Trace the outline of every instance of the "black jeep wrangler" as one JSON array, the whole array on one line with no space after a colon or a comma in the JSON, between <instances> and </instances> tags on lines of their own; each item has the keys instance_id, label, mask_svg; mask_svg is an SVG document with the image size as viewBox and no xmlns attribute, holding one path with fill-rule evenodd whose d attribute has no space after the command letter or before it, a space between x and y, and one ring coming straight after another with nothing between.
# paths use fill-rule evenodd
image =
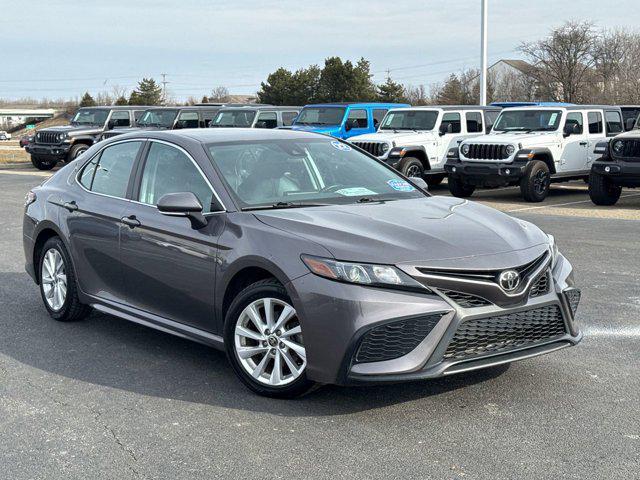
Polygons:
<instances>
[{"instance_id":1,"label":"black jeep wrangler","mask_svg":"<svg viewBox=\"0 0 640 480\"><path fill-rule=\"evenodd\" d=\"M50 170L60 161L71 161L77 157L98 141L99 136L105 131L118 127L127 127L135 124L135 120L148 106L105 106L103 107L85 107L78 110L72 119L69 125L59 126L41 129L34 136L33 140L25 148L30 155L33 165L40 170Z\"/></svg>"},{"instance_id":2,"label":"black jeep wrangler","mask_svg":"<svg viewBox=\"0 0 640 480\"><path fill-rule=\"evenodd\" d=\"M600 142L595 146L594 153L603 155L592 164L589 180L589 195L595 205L613 205L618 201L623 187L640 187L640 128L616 136L609 142Z\"/></svg>"}]
</instances>

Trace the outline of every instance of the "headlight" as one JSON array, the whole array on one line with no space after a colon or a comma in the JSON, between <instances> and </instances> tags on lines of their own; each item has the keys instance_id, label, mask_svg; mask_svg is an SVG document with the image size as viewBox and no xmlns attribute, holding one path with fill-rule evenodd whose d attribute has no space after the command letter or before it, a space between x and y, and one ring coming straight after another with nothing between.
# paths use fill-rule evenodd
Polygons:
<instances>
[{"instance_id":1,"label":"headlight","mask_svg":"<svg viewBox=\"0 0 640 480\"><path fill-rule=\"evenodd\" d=\"M26 207L30 205L36 201L36 194L32 191L30 191L26 194L25 199L24 206Z\"/></svg>"},{"instance_id":2,"label":"headlight","mask_svg":"<svg viewBox=\"0 0 640 480\"><path fill-rule=\"evenodd\" d=\"M617 154L621 154L623 150L624 144L622 140L617 140L613 142L612 147L613 151Z\"/></svg>"},{"instance_id":3,"label":"headlight","mask_svg":"<svg viewBox=\"0 0 640 480\"><path fill-rule=\"evenodd\" d=\"M58 141L63 141L66 137L67 136L66 133L59 133L57 136Z\"/></svg>"},{"instance_id":4,"label":"headlight","mask_svg":"<svg viewBox=\"0 0 640 480\"><path fill-rule=\"evenodd\" d=\"M559 255L559 251L553 235L548 235L551 258L551 268L553 269L555 266Z\"/></svg>"},{"instance_id":5,"label":"headlight","mask_svg":"<svg viewBox=\"0 0 640 480\"><path fill-rule=\"evenodd\" d=\"M463 155L467 156L470 150L470 146L467 144L463 144L461 147L461 151Z\"/></svg>"},{"instance_id":6,"label":"headlight","mask_svg":"<svg viewBox=\"0 0 640 480\"><path fill-rule=\"evenodd\" d=\"M402 288L419 289L425 292L429 291L426 287L395 267L386 265L367 264L343 262L314 256L302 255L301 259L310 270L313 273L322 277L338 281L364 285Z\"/></svg>"},{"instance_id":7,"label":"headlight","mask_svg":"<svg viewBox=\"0 0 640 480\"><path fill-rule=\"evenodd\" d=\"M507 155L511 156L512 155L515 153L515 146L513 145L507 145L506 150Z\"/></svg>"},{"instance_id":8,"label":"headlight","mask_svg":"<svg viewBox=\"0 0 640 480\"><path fill-rule=\"evenodd\" d=\"M387 152L390 148L389 144L387 143L383 143L381 149L382 147L382 152L383 154Z\"/></svg>"}]
</instances>

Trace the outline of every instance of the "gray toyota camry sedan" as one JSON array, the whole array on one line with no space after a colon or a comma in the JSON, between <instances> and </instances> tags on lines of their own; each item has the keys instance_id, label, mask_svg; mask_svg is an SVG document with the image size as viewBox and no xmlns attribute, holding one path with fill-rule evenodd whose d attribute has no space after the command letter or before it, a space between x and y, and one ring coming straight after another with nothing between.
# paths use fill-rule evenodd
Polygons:
<instances>
[{"instance_id":1,"label":"gray toyota camry sedan","mask_svg":"<svg viewBox=\"0 0 640 480\"><path fill-rule=\"evenodd\" d=\"M553 238L532 224L464 199L430 196L418 180L405 178L368 154L337 139L311 133L279 130L202 129L124 134L96 145L27 195L23 226L26 269L40 289L45 309L57 321L81 320L93 309L226 350L229 361L242 382L259 394L278 397L300 396L319 383L360 384L425 379L521 360L577 344L582 336L574 318L581 292L575 287L570 263L558 250Z\"/></svg>"}]
</instances>

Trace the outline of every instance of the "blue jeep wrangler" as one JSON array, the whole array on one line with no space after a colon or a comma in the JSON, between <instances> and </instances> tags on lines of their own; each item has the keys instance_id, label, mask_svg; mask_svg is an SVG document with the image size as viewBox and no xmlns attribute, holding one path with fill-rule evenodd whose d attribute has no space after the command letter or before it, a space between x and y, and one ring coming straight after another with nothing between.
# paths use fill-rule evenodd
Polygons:
<instances>
[{"instance_id":1,"label":"blue jeep wrangler","mask_svg":"<svg viewBox=\"0 0 640 480\"><path fill-rule=\"evenodd\" d=\"M302 110L291 127L291 129L327 134L337 138L346 139L353 136L376 132L380 123L390 108L411 107L407 104L379 103L335 103L333 104L318 104L306 105Z\"/></svg>"}]
</instances>

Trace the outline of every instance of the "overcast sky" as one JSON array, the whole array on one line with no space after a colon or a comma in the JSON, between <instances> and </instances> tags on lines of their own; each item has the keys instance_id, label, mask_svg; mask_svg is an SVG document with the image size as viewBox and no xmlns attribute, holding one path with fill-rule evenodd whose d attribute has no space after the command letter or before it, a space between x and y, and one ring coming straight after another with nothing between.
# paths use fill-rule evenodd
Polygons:
<instances>
[{"instance_id":1,"label":"overcast sky","mask_svg":"<svg viewBox=\"0 0 640 480\"><path fill-rule=\"evenodd\" d=\"M0 98L79 96L87 89L92 93L111 90L113 84L132 89L143 75L161 79L161 73L167 73L168 90L179 100L191 95L199 97L218 85L227 86L231 93L247 94L255 92L266 75L281 66L293 69L321 63L326 57L335 55L354 60L362 56L370 61L375 81L383 81L388 68L395 80L412 85L429 84L442 80L448 72L479 66L480 0L341 0L295 0L273 1L243 0L90 0L35 0L31 2L3 0L0 19ZM489 0L489 59L520 58L516 48L521 41L535 40L566 20L589 20L602 27L638 28L640 16L637 0L618 0L614 2L599 0Z\"/></svg>"}]
</instances>

